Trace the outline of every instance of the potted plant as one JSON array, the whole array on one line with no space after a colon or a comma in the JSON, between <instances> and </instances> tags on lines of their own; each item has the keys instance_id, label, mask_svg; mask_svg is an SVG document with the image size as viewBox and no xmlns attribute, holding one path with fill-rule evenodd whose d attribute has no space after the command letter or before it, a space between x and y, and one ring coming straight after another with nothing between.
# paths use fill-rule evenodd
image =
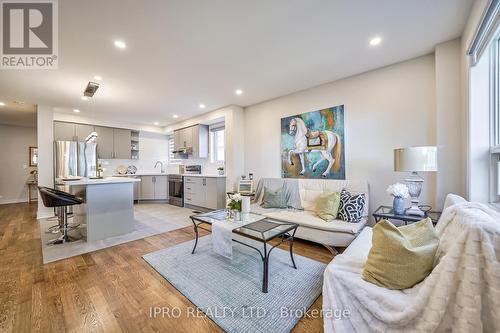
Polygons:
<instances>
[{"instance_id":1,"label":"potted plant","mask_svg":"<svg viewBox=\"0 0 500 333\"><path fill-rule=\"evenodd\" d=\"M235 221L240 221L241 219L242 200L242 196L238 193L230 195L228 200L227 205L228 210L232 213L233 216Z\"/></svg>"},{"instance_id":2,"label":"potted plant","mask_svg":"<svg viewBox=\"0 0 500 333\"><path fill-rule=\"evenodd\" d=\"M391 185L387 188L387 192L394 197L393 202L393 210L396 215L403 215L405 212L405 200L409 195L409 190L407 186L407 185L400 183L396 183Z\"/></svg>"},{"instance_id":3,"label":"potted plant","mask_svg":"<svg viewBox=\"0 0 500 333\"><path fill-rule=\"evenodd\" d=\"M218 174L222 176L223 174L224 176L224 167L222 166L220 166L216 169L218 170Z\"/></svg>"}]
</instances>

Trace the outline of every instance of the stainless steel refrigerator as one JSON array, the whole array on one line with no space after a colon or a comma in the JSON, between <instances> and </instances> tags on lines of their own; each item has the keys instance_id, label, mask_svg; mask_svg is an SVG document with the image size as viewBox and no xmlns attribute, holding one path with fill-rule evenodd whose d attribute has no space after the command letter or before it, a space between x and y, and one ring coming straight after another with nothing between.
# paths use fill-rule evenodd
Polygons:
<instances>
[{"instance_id":1,"label":"stainless steel refrigerator","mask_svg":"<svg viewBox=\"0 0 500 333\"><path fill-rule=\"evenodd\" d=\"M54 144L55 171L54 176L56 180L60 178L66 178L70 176L89 177L96 177L97 171L97 158L96 143L89 143L73 141L55 141Z\"/></svg>"}]
</instances>

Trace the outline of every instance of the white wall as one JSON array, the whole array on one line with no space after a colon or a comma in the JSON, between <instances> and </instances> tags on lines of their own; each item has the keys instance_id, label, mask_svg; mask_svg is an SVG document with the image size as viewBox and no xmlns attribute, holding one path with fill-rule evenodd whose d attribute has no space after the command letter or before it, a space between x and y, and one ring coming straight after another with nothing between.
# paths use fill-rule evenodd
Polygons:
<instances>
[{"instance_id":1,"label":"white wall","mask_svg":"<svg viewBox=\"0 0 500 333\"><path fill-rule=\"evenodd\" d=\"M393 148L436 144L436 119L435 68L434 55L428 55L408 61L282 97L246 108L244 113L245 125L245 173L253 172L256 177L281 177L280 142L280 118L343 104L345 108L345 135L346 179L367 180L370 184L370 205L372 210L381 204L391 204L391 199L385 191L388 185L404 179L408 174L393 172ZM426 180L421 198L421 203L436 205L436 176L432 173L422 174Z\"/></svg>"},{"instance_id":2,"label":"white wall","mask_svg":"<svg viewBox=\"0 0 500 333\"><path fill-rule=\"evenodd\" d=\"M53 112L50 107L43 105L37 105L37 138L39 158L38 161L38 185L41 186L53 187ZM37 218L39 219L53 216L53 209L45 207L44 206L39 196Z\"/></svg>"},{"instance_id":3,"label":"white wall","mask_svg":"<svg viewBox=\"0 0 500 333\"><path fill-rule=\"evenodd\" d=\"M2 144L2 153L6 158L2 159L0 177L0 204L23 202L27 202L27 190L26 181L31 178L30 171L37 169L34 167L29 167L29 146L37 146L37 139L36 128L32 127L24 127L0 124L0 141ZM32 194L36 197L36 192Z\"/></svg>"},{"instance_id":4,"label":"white wall","mask_svg":"<svg viewBox=\"0 0 500 333\"><path fill-rule=\"evenodd\" d=\"M463 149L465 132L463 129L463 125L460 77L461 63L461 39L456 39L451 41L437 45L435 49L435 69L436 91L436 111L437 145L439 150L438 159L438 167L439 171L436 181L436 199L438 203L443 203L447 193L453 193L464 196L466 192L466 151Z\"/></svg>"}]
</instances>

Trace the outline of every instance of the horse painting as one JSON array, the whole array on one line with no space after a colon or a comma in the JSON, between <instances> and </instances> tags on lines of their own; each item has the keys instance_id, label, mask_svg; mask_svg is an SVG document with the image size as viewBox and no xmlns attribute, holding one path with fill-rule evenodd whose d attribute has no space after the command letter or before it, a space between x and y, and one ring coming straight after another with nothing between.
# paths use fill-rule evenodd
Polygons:
<instances>
[{"instance_id":1,"label":"horse painting","mask_svg":"<svg viewBox=\"0 0 500 333\"><path fill-rule=\"evenodd\" d=\"M334 108L311 112L312 115L305 114L282 119L282 163L288 165L283 165L283 177L293 177L324 178L345 179L345 174L343 156L343 138L334 130L333 126L324 126L325 121L335 124L335 110L337 114L342 111L341 115L336 118L342 122L335 127L343 134L343 105L340 110ZM297 154L300 165L295 167L293 156ZM283 137L292 138L286 142L287 147L283 147ZM303 118L308 119L310 124L309 129ZM284 132L286 125L286 135Z\"/></svg>"}]
</instances>

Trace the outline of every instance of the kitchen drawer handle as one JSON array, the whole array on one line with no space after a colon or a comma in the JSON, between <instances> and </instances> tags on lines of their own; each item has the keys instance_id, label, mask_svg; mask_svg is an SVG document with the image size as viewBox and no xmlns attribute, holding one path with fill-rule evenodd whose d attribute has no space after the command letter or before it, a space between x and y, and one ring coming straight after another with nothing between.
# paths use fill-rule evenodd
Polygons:
<instances>
[{"instance_id":1,"label":"kitchen drawer handle","mask_svg":"<svg viewBox=\"0 0 500 333\"><path fill-rule=\"evenodd\" d=\"M191 190L191 188L190 187L186 187L187 190Z\"/></svg>"},{"instance_id":2,"label":"kitchen drawer handle","mask_svg":"<svg viewBox=\"0 0 500 333\"><path fill-rule=\"evenodd\" d=\"M191 201L191 199L190 198L186 198L186 200Z\"/></svg>"}]
</instances>

